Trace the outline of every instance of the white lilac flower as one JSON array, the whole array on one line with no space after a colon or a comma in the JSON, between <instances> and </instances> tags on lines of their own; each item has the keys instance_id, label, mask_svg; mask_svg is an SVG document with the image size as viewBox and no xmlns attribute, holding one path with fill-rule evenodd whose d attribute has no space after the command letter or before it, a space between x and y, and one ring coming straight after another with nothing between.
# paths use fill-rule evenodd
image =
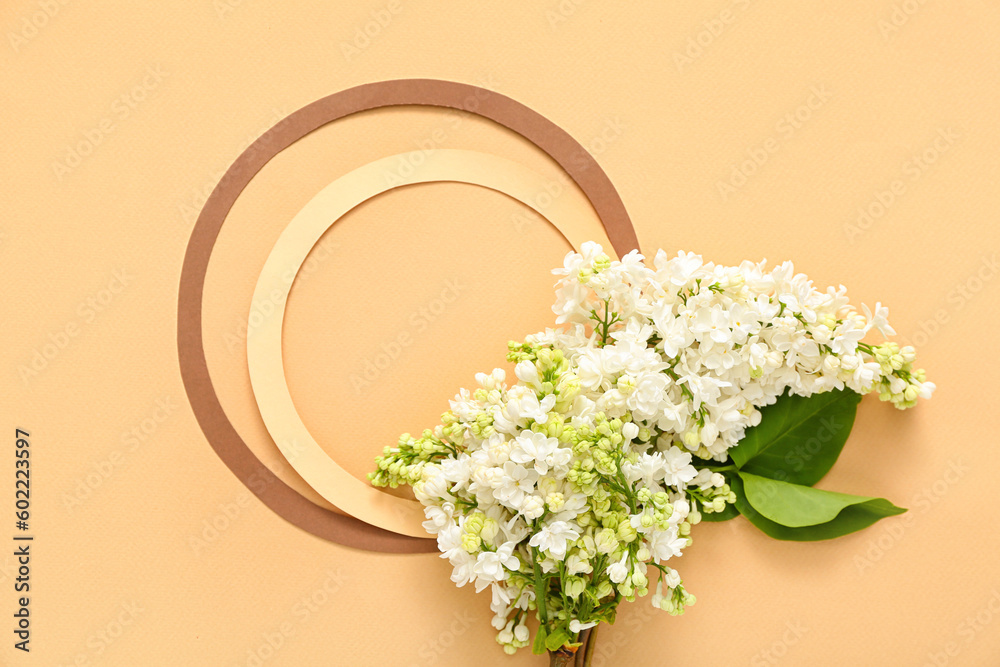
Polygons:
<instances>
[{"instance_id":1,"label":"white lilac flower","mask_svg":"<svg viewBox=\"0 0 1000 667\"><path fill-rule=\"evenodd\" d=\"M626 563L627 562L628 554L624 554L620 560L615 562L608 566L607 571L608 577L613 583L620 584L629 576L630 570Z\"/></svg>"},{"instance_id":2,"label":"white lilac flower","mask_svg":"<svg viewBox=\"0 0 1000 667\"><path fill-rule=\"evenodd\" d=\"M879 331L883 336L887 338L896 334L895 330L888 324L888 308L883 306L880 302L876 304L874 315L866 304L861 304L868 323L865 330L875 329Z\"/></svg>"},{"instance_id":3,"label":"white lilac flower","mask_svg":"<svg viewBox=\"0 0 1000 667\"><path fill-rule=\"evenodd\" d=\"M502 485L494 491L495 498L513 508L518 507L523 503L526 495L531 493L539 476L535 470L526 468L513 462L509 461L503 467Z\"/></svg>"},{"instance_id":4,"label":"white lilac flower","mask_svg":"<svg viewBox=\"0 0 1000 667\"><path fill-rule=\"evenodd\" d=\"M667 389L670 382L669 378L662 372L642 372L636 380L634 391L626 398L626 405L639 419L648 420L656 419L660 412L660 407L667 395Z\"/></svg>"},{"instance_id":5,"label":"white lilac flower","mask_svg":"<svg viewBox=\"0 0 1000 667\"><path fill-rule=\"evenodd\" d=\"M547 553L550 557L562 559L566 553L568 542L577 539L580 535L580 531L567 521L555 521L549 524L544 525L532 536L529 542L529 546L535 547Z\"/></svg>"},{"instance_id":6,"label":"white lilac flower","mask_svg":"<svg viewBox=\"0 0 1000 667\"><path fill-rule=\"evenodd\" d=\"M593 621L582 623L576 619L572 619L569 624L569 629L573 632L577 633L589 628L591 628L597 625L597 621Z\"/></svg>"},{"instance_id":7,"label":"white lilac flower","mask_svg":"<svg viewBox=\"0 0 1000 667\"><path fill-rule=\"evenodd\" d=\"M573 453L567 448L560 449L558 439L549 437L542 433L530 431L516 437L510 453L510 460L516 463L524 465L532 465L539 475L545 475L550 467L567 465Z\"/></svg>"},{"instance_id":8,"label":"white lilac flower","mask_svg":"<svg viewBox=\"0 0 1000 667\"><path fill-rule=\"evenodd\" d=\"M642 486L657 491L661 490L660 483L663 482L666 469L666 462L661 452L641 453L634 463L626 463L621 466L629 482L642 482Z\"/></svg>"},{"instance_id":9,"label":"white lilac flower","mask_svg":"<svg viewBox=\"0 0 1000 667\"><path fill-rule=\"evenodd\" d=\"M386 449L370 479L378 486L409 485L424 508L424 528L436 538L440 555L452 565L452 580L459 586L474 582L477 590L491 589L493 622L506 652L528 645L527 617L542 595L559 614L548 620L572 635L595 625L594 610L654 591L652 604L675 615L694 602L675 570L660 563L682 555L703 512L720 512L736 500L723 475L698 463L703 460L726 461L728 452L761 418L761 410L787 392L804 396L840 388L875 394L902 410L931 395L935 387L914 364L915 350L891 341L866 343L867 334L894 335L884 305L852 307L842 286L819 290L788 261L770 269L763 261L721 267L693 253L657 253L648 266L636 251L615 262L597 244L586 243L557 269L555 315L560 328L542 331L508 345L508 361L514 363L513 385L502 368L476 375L474 390L460 389L438 426ZM661 576L654 588L646 578L645 567L653 560Z\"/></svg>"},{"instance_id":10,"label":"white lilac flower","mask_svg":"<svg viewBox=\"0 0 1000 667\"><path fill-rule=\"evenodd\" d=\"M519 568L520 564L517 556L513 555L513 551L516 546L513 542L506 542L495 551L488 551L480 552L473 570L478 578L488 583L502 581L507 578L506 570L515 571Z\"/></svg>"},{"instance_id":11,"label":"white lilac flower","mask_svg":"<svg viewBox=\"0 0 1000 667\"><path fill-rule=\"evenodd\" d=\"M683 549L687 543L686 539L678 536L676 527L671 527L671 529L664 531L656 531L651 534L649 538L649 548L655 561L660 562L670 559L672 557L681 555Z\"/></svg>"},{"instance_id":12,"label":"white lilac flower","mask_svg":"<svg viewBox=\"0 0 1000 667\"><path fill-rule=\"evenodd\" d=\"M682 488L698 474L697 470L691 465L692 455L688 452L681 451L678 447L674 446L664 452L663 453L665 477L664 481L667 486L673 487ZM702 432L704 435L705 429Z\"/></svg>"},{"instance_id":13,"label":"white lilac flower","mask_svg":"<svg viewBox=\"0 0 1000 667\"><path fill-rule=\"evenodd\" d=\"M546 396L540 400L534 390L520 385L511 389L507 394L508 401L504 410L500 411L497 421L498 427L502 422L504 433L514 433L518 424L531 420L544 423L546 421L548 412L555 406L556 396L552 394Z\"/></svg>"},{"instance_id":14,"label":"white lilac flower","mask_svg":"<svg viewBox=\"0 0 1000 667\"><path fill-rule=\"evenodd\" d=\"M454 555L449 561L453 567L453 572L450 579L459 587L463 587L467 583L474 581L476 577L474 570L477 560L475 557L463 551Z\"/></svg>"}]
</instances>

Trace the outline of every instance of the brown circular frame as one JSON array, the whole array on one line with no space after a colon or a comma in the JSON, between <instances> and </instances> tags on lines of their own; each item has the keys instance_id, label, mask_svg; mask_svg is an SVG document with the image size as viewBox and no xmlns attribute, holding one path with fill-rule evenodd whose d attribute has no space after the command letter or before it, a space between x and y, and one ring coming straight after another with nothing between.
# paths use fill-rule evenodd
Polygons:
<instances>
[{"instance_id":1,"label":"brown circular frame","mask_svg":"<svg viewBox=\"0 0 1000 667\"><path fill-rule=\"evenodd\" d=\"M561 128L527 107L499 93L467 84L433 79L404 79L365 84L324 97L282 119L255 141L233 163L209 197L196 222L186 250L179 287L178 308L178 354L183 383L197 421L213 449L234 474L269 508L295 525L319 537L345 546L386 553L419 553L436 551L435 540L400 535L321 507L291 488L261 462L238 434L221 405L210 376L203 345L202 326L202 304L205 281L212 250L233 204L256 173L278 153L323 125L361 111L399 105L416 105L452 108L482 116L516 132L549 155L577 183L594 207L619 257L638 246L638 240L623 203L607 175L588 151Z\"/></svg>"}]
</instances>

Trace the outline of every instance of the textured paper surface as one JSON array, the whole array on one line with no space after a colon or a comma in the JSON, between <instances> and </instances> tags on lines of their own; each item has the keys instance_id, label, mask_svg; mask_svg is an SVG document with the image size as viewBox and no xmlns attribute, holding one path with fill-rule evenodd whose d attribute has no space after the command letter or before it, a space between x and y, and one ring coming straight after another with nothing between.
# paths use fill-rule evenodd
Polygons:
<instances>
[{"instance_id":1,"label":"textured paper surface","mask_svg":"<svg viewBox=\"0 0 1000 667\"><path fill-rule=\"evenodd\" d=\"M63 4L46 20L40 3L17 0L0 7L0 79L4 94L0 271L11 292L2 329L7 373L2 402L5 428L30 428L36 449L35 651L26 659L0 641L2 665L181 665L545 665L542 657L505 657L494 642L487 599L448 582L448 565L435 556L375 554L339 546L295 528L258 501L213 452L186 403L176 355L177 290L184 253L197 212L228 166L261 132L297 109L335 91L388 78L435 77L492 88L552 119L594 154L621 194L644 248L693 249L719 262L791 259L820 284L846 284L854 300L887 303L900 338L914 343L940 390L932 401L905 415L867 399L842 457L822 486L852 493L882 495L912 510L836 542L803 545L772 542L740 521L699 527L693 548L677 563L699 602L682 618L658 614L644 601L622 607L617 625L601 629L602 664L841 665L992 665L999 655L997 442L990 380L996 373L998 202L998 10L990 3L904 5L896 0L799 5L726 2L670 7L547 2L472 8L466 3L305 3ZM505 341L551 323L551 270L569 248L556 231L511 199L481 188L444 183L401 188L364 203L321 239L290 295L285 324L285 364L293 399L307 426L353 476L361 478L380 444L434 423L454 390L502 360ZM210 371L235 428L288 485L309 494L267 439L250 391L243 331L258 271L287 221L323 186L363 163L423 146L494 152L564 184L558 169L535 148L491 123L430 108L368 112L319 131L269 163L241 196L219 239L206 284L204 327ZM404 331L413 339L359 394L350 380ZM0 614L13 614L12 556L0 556ZM44 350L51 354L25 382L18 372ZM494 305L514 294L523 307L501 313ZM767 156L742 182L733 169ZM440 344L467 341L441 356Z\"/></svg>"}]
</instances>

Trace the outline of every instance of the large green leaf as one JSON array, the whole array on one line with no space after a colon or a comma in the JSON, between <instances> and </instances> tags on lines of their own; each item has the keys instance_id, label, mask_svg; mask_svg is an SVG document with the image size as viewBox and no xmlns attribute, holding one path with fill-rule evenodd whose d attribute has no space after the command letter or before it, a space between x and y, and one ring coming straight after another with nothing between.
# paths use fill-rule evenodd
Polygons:
<instances>
[{"instance_id":1,"label":"large green leaf","mask_svg":"<svg viewBox=\"0 0 1000 667\"><path fill-rule=\"evenodd\" d=\"M863 505L876 512L884 512L879 518L901 513L905 511L880 498L859 496L823 490L762 477L741 471L747 501L766 518L789 527L811 526L832 521L847 507Z\"/></svg>"},{"instance_id":2,"label":"large green leaf","mask_svg":"<svg viewBox=\"0 0 1000 667\"><path fill-rule=\"evenodd\" d=\"M795 541L815 541L835 538L866 528L882 518L902 513L907 510L895 506L885 499L849 496L771 480L742 472L740 477L733 477L730 482L737 497L736 507L747 519L766 534L777 539ZM751 503L750 496L770 514L780 519L798 523L809 517L829 516L838 502L841 508L827 521L810 525L787 526L767 517ZM780 486L770 487L771 491L761 492L761 485L768 483ZM745 478L754 488L753 492L746 488ZM797 488L789 490L781 490L780 485ZM849 502L851 498L860 502Z\"/></svg>"},{"instance_id":3,"label":"large green leaf","mask_svg":"<svg viewBox=\"0 0 1000 667\"><path fill-rule=\"evenodd\" d=\"M787 394L780 397L777 402L762 409L760 423L747 431L740 443L728 452L736 466L744 471L796 484L811 486L820 480L831 468L839 456L853 425L860 395L850 390L836 390L805 397Z\"/></svg>"}]
</instances>

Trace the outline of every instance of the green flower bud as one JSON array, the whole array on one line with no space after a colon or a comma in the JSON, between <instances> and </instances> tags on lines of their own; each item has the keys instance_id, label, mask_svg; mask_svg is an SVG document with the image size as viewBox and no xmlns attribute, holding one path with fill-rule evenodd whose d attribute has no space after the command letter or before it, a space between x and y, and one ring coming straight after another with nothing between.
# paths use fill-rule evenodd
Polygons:
<instances>
[{"instance_id":1,"label":"green flower bud","mask_svg":"<svg viewBox=\"0 0 1000 667\"><path fill-rule=\"evenodd\" d=\"M481 540L478 535L470 533L465 533L462 537L462 546L463 550L471 554L480 550Z\"/></svg>"},{"instance_id":2,"label":"green flower bud","mask_svg":"<svg viewBox=\"0 0 1000 667\"><path fill-rule=\"evenodd\" d=\"M689 449L694 450L700 445L700 435L698 429L694 429L683 432L682 440L683 444Z\"/></svg>"},{"instance_id":3,"label":"green flower bud","mask_svg":"<svg viewBox=\"0 0 1000 667\"><path fill-rule=\"evenodd\" d=\"M637 532L628 521L624 521L618 525L617 534L620 540L627 543L634 541L637 537Z\"/></svg>"},{"instance_id":4,"label":"green flower bud","mask_svg":"<svg viewBox=\"0 0 1000 667\"><path fill-rule=\"evenodd\" d=\"M484 541L492 544L499 532L499 523L495 520L491 518L486 518L483 522L483 524L479 532L480 536Z\"/></svg>"},{"instance_id":5,"label":"green flower bud","mask_svg":"<svg viewBox=\"0 0 1000 667\"><path fill-rule=\"evenodd\" d=\"M597 533L594 538L596 548L599 553L608 554L614 552L618 547L617 532L610 528L605 528Z\"/></svg>"},{"instance_id":6,"label":"green flower bud","mask_svg":"<svg viewBox=\"0 0 1000 667\"><path fill-rule=\"evenodd\" d=\"M464 524L464 531L471 534L479 534L483 527L485 522L485 515L481 512L475 512L469 515Z\"/></svg>"},{"instance_id":7,"label":"green flower bud","mask_svg":"<svg viewBox=\"0 0 1000 667\"><path fill-rule=\"evenodd\" d=\"M565 591L568 596L573 599L577 599L584 591L586 589L587 583L582 577L570 576L565 580Z\"/></svg>"},{"instance_id":8,"label":"green flower bud","mask_svg":"<svg viewBox=\"0 0 1000 667\"><path fill-rule=\"evenodd\" d=\"M565 504L565 499L562 493L558 492L551 492L546 497L546 504L551 511L556 512L560 511Z\"/></svg>"}]
</instances>

